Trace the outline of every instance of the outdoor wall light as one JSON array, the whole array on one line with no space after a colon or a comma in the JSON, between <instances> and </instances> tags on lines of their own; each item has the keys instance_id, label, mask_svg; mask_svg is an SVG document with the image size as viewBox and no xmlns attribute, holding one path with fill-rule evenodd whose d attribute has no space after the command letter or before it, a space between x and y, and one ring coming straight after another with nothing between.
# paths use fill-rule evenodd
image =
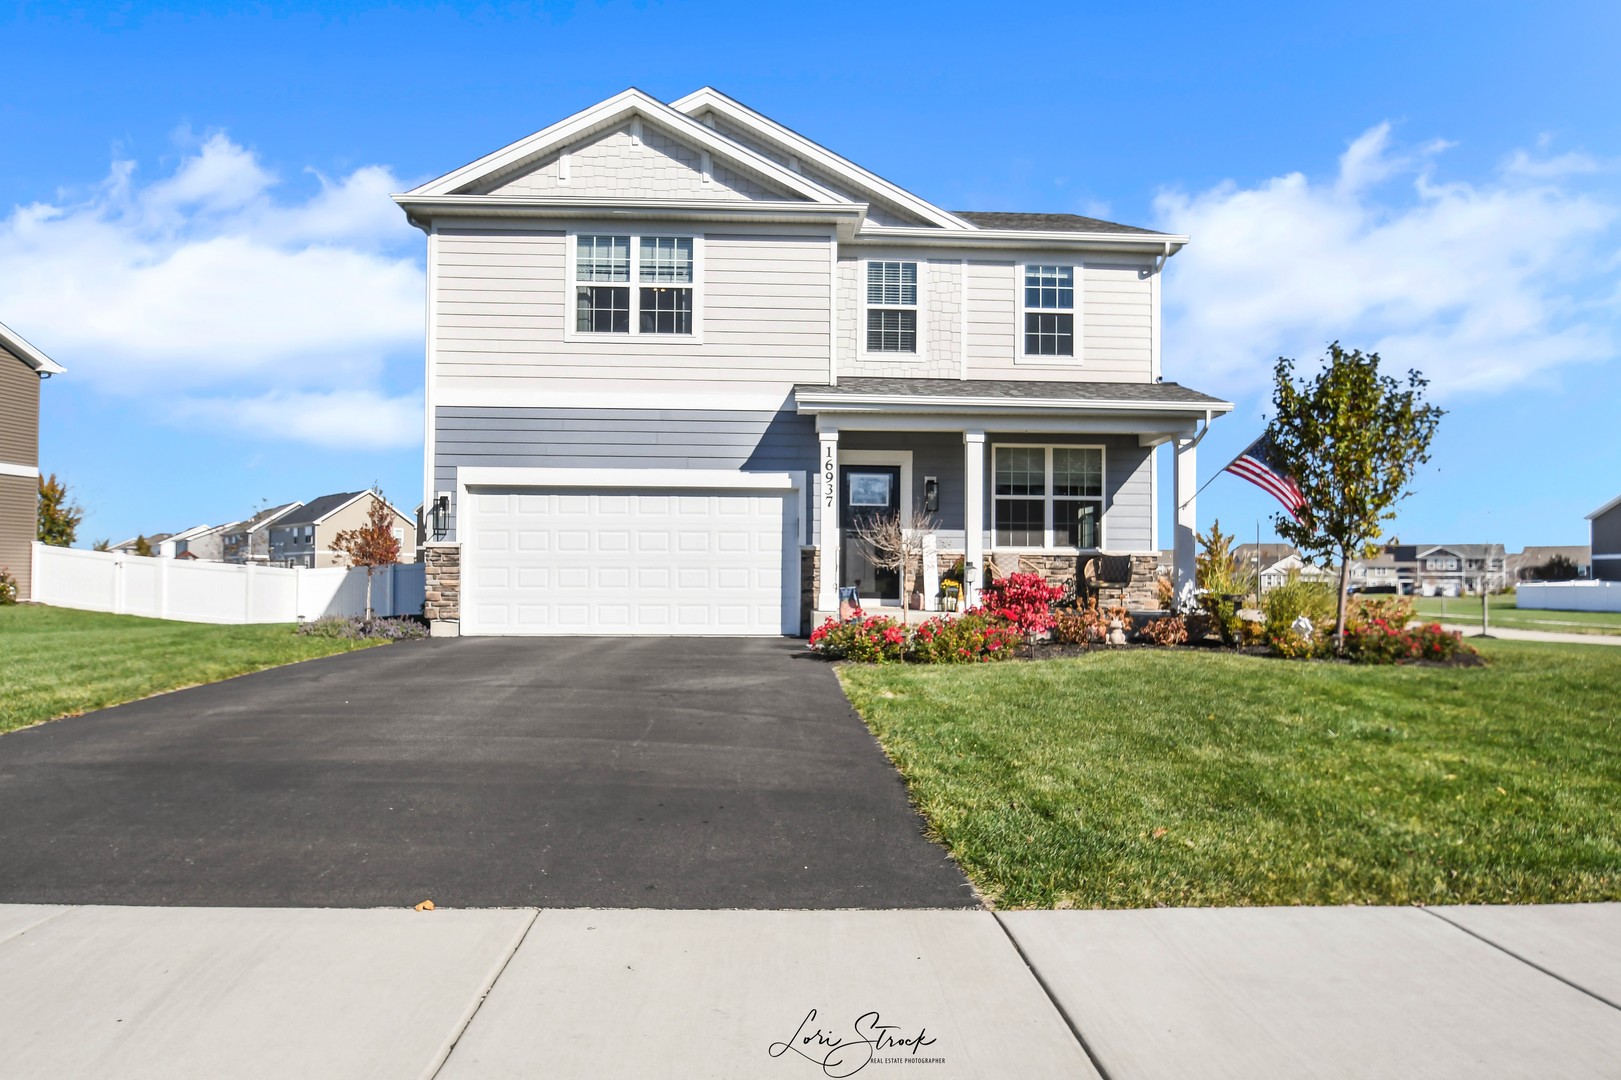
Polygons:
<instances>
[{"instance_id":1,"label":"outdoor wall light","mask_svg":"<svg viewBox=\"0 0 1621 1080\"><path fill-rule=\"evenodd\" d=\"M925 477L924 484L924 511L930 513L938 512L939 507L939 494L937 477Z\"/></svg>"},{"instance_id":2,"label":"outdoor wall light","mask_svg":"<svg viewBox=\"0 0 1621 1080\"><path fill-rule=\"evenodd\" d=\"M436 496L431 507L432 529L436 536L442 536L447 530L447 523L450 500L449 492L440 492Z\"/></svg>"}]
</instances>

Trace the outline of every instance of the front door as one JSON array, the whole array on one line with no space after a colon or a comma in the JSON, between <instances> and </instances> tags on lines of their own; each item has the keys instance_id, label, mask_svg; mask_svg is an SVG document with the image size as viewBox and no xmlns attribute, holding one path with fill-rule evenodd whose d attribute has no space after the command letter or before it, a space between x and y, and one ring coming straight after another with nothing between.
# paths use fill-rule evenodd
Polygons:
<instances>
[{"instance_id":1,"label":"front door","mask_svg":"<svg viewBox=\"0 0 1621 1080\"><path fill-rule=\"evenodd\" d=\"M884 465L848 465L841 470L841 532L842 538L841 585L856 587L862 600L898 603L900 599L900 575L896 568L875 566L868 544L862 543L857 534L861 525L899 516L901 467Z\"/></svg>"}]
</instances>

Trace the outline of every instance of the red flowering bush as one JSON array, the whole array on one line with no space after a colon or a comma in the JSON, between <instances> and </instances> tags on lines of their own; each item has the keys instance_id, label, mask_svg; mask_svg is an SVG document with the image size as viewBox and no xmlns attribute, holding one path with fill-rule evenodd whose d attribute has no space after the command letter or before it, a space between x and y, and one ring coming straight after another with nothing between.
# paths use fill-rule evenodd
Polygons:
<instances>
[{"instance_id":1,"label":"red flowering bush","mask_svg":"<svg viewBox=\"0 0 1621 1080\"><path fill-rule=\"evenodd\" d=\"M984 604L1010 624L1022 635L1033 637L1044 633L1053 628L1056 622L1051 606L1065 595L1062 587L1047 584L1038 574L1016 573L986 586L984 590Z\"/></svg>"},{"instance_id":2,"label":"red flowering bush","mask_svg":"<svg viewBox=\"0 0 1621 1080\"><path fill-rule=\"evenodd\" d=\"M1020 631L998 613L982 607L975 607L952 618L935 617L917 627L912 640L912 658L924 663L976 663L1009 659L1023 639Z\"/></svg>"},{"instance_id":3,"label":"red flowering bush","mask_svg":"<svg viewBox=\"0 0 1621 1080\"><path fill-rule=\"evenodd\" d=\"M854 620L842 623L831 617L813 631L809 640L810 647L824 658L879 663L897 661L904 658L909 637L908 630L892 618L866 615L857 608Z\"/></svg>"},{"instance_id":4,"label":"red flowering bush","mask_svg":"<svg viewBox=\"0 0 1621 1080\"><path fill-rule=\"evenodd\" d=\"M1463 643L1461 633L1446 631L1437 623L1417 626L1393 623L1380 615L1347 626L1343 654L1354 662L1373 664L1396 664L1420 661L1448 661L1460 655L1474 655L1476 650Z\"/></svg>"}]
</instances>

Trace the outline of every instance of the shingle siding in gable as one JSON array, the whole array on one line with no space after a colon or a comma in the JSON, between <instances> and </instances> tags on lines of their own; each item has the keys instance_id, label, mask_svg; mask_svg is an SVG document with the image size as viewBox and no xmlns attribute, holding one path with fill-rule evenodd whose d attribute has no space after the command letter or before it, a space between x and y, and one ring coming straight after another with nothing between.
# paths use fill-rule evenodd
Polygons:
<instances>
[{"instance_id":1,"label":"shingle siding in gable","mask_svg":"<svg viewBox=\"0 0 1621 1080\"><path fill-rule=\"evenodd\" d=\"M588 198L649 198L802 201L800 197L715 163L710 182L704 183L700 152L652 125L644 125L639 145L627 125L588 143L571 149L568 182L562 182L559 155L551 155L532 168L491 185L484 193L506 195L540 195Z\"/></svg>"}]
</instances>

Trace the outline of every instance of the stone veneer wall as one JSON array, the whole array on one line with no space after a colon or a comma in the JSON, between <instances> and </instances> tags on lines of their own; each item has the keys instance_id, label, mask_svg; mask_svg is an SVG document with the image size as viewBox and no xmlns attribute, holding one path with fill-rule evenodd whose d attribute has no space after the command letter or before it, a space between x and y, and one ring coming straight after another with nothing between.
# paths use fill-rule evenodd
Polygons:
<instances>
[{"instance_id":1,"label":"stone veneer wall","mask_svg":"<svg viewBox=\"0 0 1621 1080\"><path fill-rule=\"evenodd\" d=\"M1020 553L1003 551L986 553L1002 577L1015 573L1037 573L1050 584L1070 585L1074 580L1078 563L1076 554ZM1159 597L1156 583L1158 560L1154 554L1132 554L1132 583L1124 589L1109 588L1104 591L1102 601L1105 606L1121 604L1134 611L1151 611L1159 609ZM941 551L936 554L939 576L945 577L964 553L957 551Z\"/></svg>"},{"instance_id":2,"label":"stone veneer wall","mask_svg":"<svg viewBox=\"0 0 1621 1080\"><path fill-rule=\"evenodd\" d=\"M425 573L425 594L424 615L429 620L459 620L460 570L460 544L427 544L424 549Z\"/></svg>"},{"instance_id":3,"label":"stone veneer wall","mask_svg":"<svg viewBox=\"0 0 1621 1080\"><path fill-rule=\"evenodd\" d=\"M803 547L800 553L801 611L800 629L802 635L809 636L813 623L815 604L819 586L819 549L812 547Z\"/></svg>"}]
</instances>

